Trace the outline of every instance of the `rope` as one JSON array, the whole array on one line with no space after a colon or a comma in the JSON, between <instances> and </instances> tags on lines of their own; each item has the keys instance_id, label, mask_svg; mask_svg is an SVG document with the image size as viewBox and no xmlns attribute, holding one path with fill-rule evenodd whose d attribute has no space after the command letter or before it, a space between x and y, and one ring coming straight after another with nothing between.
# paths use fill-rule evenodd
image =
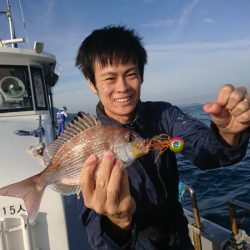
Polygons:
<instances>
[{"instance_id":1,"label":"rope","mask_svg":"<svg viewBox=\"0 0 250 250\"><path fill-rule=\"evenodd\" d=\"M24 136L32 136L39 137L40 135L43 136L45 132L44 128L43 127L39 127L38 129L30 131L23 130L19 130L15 131L14 132L15 135Z\"/></svg>"}]
</instances>

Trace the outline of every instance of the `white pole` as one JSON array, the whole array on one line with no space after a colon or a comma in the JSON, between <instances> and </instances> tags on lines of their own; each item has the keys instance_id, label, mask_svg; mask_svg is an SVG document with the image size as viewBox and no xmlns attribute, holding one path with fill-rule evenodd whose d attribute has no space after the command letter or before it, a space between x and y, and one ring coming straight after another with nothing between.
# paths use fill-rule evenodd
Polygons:
<instances>
[{"instance_id":1,"label":"white pole","mask_svg":"<svg viewBox=\"0 0 250 250\"><path fill-rule=\"evenodd\" d=\"M3 236L4 238L3 233L4 233L2 225L2 221L0 221L0 250L4 250L4 243Z\"/></svg>"},{"instance_id":2,"label":"white pole","mask_svg":"<svg viewBox=\"0 0 250 250\"><path fill-rule=\"evenodd\" d=\"M27 215L23 214L20 215L21 219L21 225L23 237L24 247L25 250L31 250L31 245L30 241L29 228L27 217Z\"/></svg>"},{"instance_id":3,"label":"white pole","mask_svg":"<svg viewBox=\"0 0 250 250\"><path fill-rule=\"evenodd\" d=\"M12 19L11 15L10 6L9 0L7 0L7 9L6 13L8 20L9 24L10 34L11 40L15 38L14 28L13 26ZM14 43L13 45L12 43L12 47L15 47Z\"/></svg>"}]
</instances>

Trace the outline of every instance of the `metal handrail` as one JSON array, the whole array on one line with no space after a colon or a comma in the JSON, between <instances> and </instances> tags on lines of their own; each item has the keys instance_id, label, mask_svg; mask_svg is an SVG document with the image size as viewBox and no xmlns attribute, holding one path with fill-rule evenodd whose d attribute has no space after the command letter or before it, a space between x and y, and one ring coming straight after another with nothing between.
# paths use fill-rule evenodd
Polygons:
<instances>
[{"instance_id":1,"label":"metal handrail","mask_svg":"<svg viewBox=\"0 0 250 250\"><path fill-rule=\"evenodd\" d=\"M229 210L231 225L232 232L234 236L239 234L239 230L237 221L236 208L240 208L246 210L248 212L250 212L250 205L246 203L236 200L231 200L229 203Z\"/></svg>"},{"instance_id":2,"label":"metal handrail","mask_svg":"<svg viewBox=\"0 0 250 250\"><path fill-rule=\"evenodd\" d=\"M202 225L200 221L199 209L198 208L196 197L194 190L190 187L186 185L184 185L183 190L183 195L188 191L190 194L191 201L193 212L194 220L194 224L193 226L199 230L201 229ZM193 231L194 246L195 250L202 250L201 238L200 234L195 231Z\"/></svg>"}]
</instances>

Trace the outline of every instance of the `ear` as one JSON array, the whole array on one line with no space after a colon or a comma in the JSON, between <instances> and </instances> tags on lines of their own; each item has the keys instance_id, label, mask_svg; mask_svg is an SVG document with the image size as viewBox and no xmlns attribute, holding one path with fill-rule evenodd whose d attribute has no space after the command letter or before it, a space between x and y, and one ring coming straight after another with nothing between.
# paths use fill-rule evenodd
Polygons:
<instances>
[{"instance_id":1,"label":"ear","mask_svg":"<svg viewBox=\"0 0 250 250\"><path fill-rule=\"evenodd\" d=\"M97 94L97 90L95 86L92 82L88 80L88 84L90 89L93 93Z\"/></svg>"}]
</instances>

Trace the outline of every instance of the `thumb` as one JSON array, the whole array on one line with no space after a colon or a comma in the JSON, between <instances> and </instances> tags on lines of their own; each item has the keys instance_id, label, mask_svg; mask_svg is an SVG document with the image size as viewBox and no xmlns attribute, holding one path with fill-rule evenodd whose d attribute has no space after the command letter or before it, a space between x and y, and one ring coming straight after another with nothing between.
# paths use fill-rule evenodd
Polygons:
<instances>
[{"instance_id":1,"label":"thumb","mask_svg":"<svg viewBox=\"0 0 250 250\"><path fill-rule=\"evenodd\" d=\"M203 108L204 111L209 114L213 122L214 123L218 126L220 127L221 126L225 127L227 123L228 124L229 123L231 116L230 112L224 107L221 106L217 103L208 103L204 105Z\"/></svg>"},{"instance_id":2,"label":"thumb","mask_svg":"<svg viewBox=\"0 0 250 250\"><path fill-rule=\"evenodd\" d=\"M220 115L222 111L222 107L219 104L215 103L207 103L203 105L203 109L204 111L212 116L214 116L212 115L216 116Z\"/></svg>"}]
</instances>

